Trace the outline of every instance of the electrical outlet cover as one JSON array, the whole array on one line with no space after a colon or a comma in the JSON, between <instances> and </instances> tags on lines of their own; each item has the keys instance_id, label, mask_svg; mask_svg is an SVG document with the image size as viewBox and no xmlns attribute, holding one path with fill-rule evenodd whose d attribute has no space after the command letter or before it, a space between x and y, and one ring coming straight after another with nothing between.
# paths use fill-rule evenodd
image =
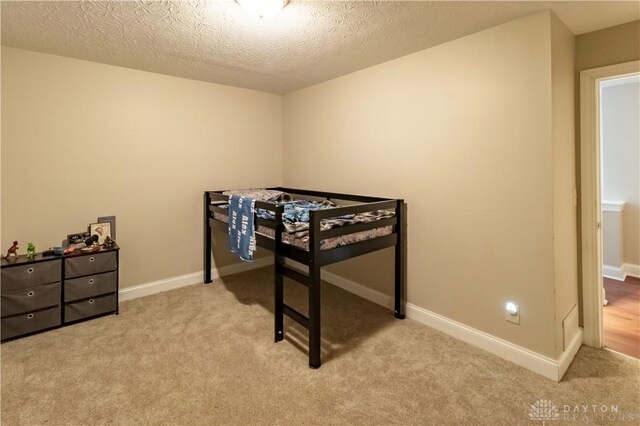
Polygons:
<instances>
[{"instance_id":1,"label":"electrical outlet cover","mask_svg":"<svg viewBox=\"0 0 640 426\"><path fill-rule=\"evenodd\" d=\"M505 311L505 317L506 321L513 323L517 325L520 325L520 309L518 305L517 308L517 312L514 314L512 314L507 311Z\"/></svg>"}]
</instances>

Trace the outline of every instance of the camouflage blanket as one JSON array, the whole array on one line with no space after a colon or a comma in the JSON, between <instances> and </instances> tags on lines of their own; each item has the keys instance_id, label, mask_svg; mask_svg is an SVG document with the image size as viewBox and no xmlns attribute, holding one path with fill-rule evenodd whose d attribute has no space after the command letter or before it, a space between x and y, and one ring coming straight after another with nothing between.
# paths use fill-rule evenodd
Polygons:
<instances>
[{"instance_id":1,"label":"camouflage blanket","mask_svg":"<svg viewBox=\"0 0 640 426\"><path fill-rule=\"evenodd\" d=\"M326 219L321 220L320 230L326 230L338 227L361 223L370 222L395 216L394 211L380 210L362 213L354 215L344 216ZM309 222L295 222L293 223L284 223L284 226L287 233L292 234L298 239L301 239L309 235Z\"/></svg>"},{"instance_id":2,"label":"camouflage blanket","mask_svg":"<svg viewBox=\"0 0 640 426\"><path fill-rule=\"evenodd\" d=\"M260 201L271 201L281 203L291 201L293 199L291 195L285 192L276 190L262 189L245 189L241 190L232 190L224 191L222 195L238 195L243 197L250 198Z\"/></svg>"},{"instance_id":3,"label":"camouflage blanket","mask_svg":"<svg viewBox=\"0 0 640 426\"><path fill-rule=\"evenodd\" d=\"M284 203L283 222L286 223L309 222L309 212L313 210L321 210L338 207L335 203L327 200L321 201L311 201L302 199ZM275 220L275 213L271 211L263 209L257 209L256 213L258 217L267 220Z\"/></svg>"},{"instance_id":4,"label":"camouflage blanket","mask_svg":"<svg viewBox=\"0 0 640 426\"><path fill-rule=\"evenodd\" d=\"M338 207L334 202L326 200L322 201L298 200L293 200L290 194L281 191L261 189L253 189L251 190L244 190L226 191L224 194L240 195L264 201L271 201L284 205L283 222L285 227L285 231L293 236L297 239L305 239L309 233L309 212L313 210L323 210ZM396 213L386 210L378 210L376 211L347 215L321 220L321 230L327 230L337 227L367 222L393 217ZM256 209L256 215L260 218L271 221L275 220L275 216L274 212L263 209ZM228 206L220 206L219 207L225 208Z\"/></svg>"}]
</instances>

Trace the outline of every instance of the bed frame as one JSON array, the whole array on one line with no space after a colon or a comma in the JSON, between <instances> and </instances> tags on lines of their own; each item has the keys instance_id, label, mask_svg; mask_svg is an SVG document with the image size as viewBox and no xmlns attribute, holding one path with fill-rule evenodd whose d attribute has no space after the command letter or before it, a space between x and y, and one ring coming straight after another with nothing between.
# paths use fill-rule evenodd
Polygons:
<instances>
[{"instance_id":1,"label":"bed frame","mask_svg":"<svg viewBox=\"0 0 640 426\"><path fill-rule=\"evenodd\" d=\"M283 242L282 237L284 230L282 219L284 207L273 202L256 201L255 207L275 212L275 221L264 220L256 216L254 222L256 227L260 225L274 229L276 235L273 239L256 233L256 244L275 253L275 343L284 339L284 314L307 329L309 336L309 367L318 368L321 364L321 267L389 247L395 247L395 262L394 316L399 319L405 319L406 270L405 241L406 222L405 217L405 205L403 200L277 187L270 189L313 198L344 200L358 203L352 205L314 211L310 211L309 230L309 251ZM211 270L212 229L217 229L227 233L229 224L214 218L214 211L228 216L228 210L217 206L229 202L229 195L223 195L223 191L205 191L204 196L204 283L212 283ZM381 209L394 209L395 213L394 217L374 221L343 226L322 231L320 227L321 220L342 215L362 213ZM327 250L321 250L320 242L325 239L381 227L393 226L391 234ZM285 303L283 299L283 285L284 277L290 278L308 287L309 317L305 316ZM302 272L284 263L287 258L308 266L308 273Z\"/></svg>"}]
</instances>

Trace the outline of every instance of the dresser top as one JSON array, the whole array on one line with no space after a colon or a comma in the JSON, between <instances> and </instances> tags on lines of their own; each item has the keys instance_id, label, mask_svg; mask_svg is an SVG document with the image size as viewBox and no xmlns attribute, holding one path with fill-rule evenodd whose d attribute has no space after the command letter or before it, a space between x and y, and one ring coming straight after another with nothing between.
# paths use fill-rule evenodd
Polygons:
<instances>
[{"instance_id":1,"label":"dresser top","mask_svg":"<svg viewBox=\"0 0 640 426\"><path fill-rule=\"evenodd\" d=\"M54 255L43 257L42 253L38 253L33 257L29 257L25 254L22 254L17 257L13 256L8 260L2 256L1 261L1 266L2 268L6 267L36 263L77 257L81 256L92 255L108 252L117 251L119 250L119 246L114 243L114 246L110 248L102 248L98 251L90 252L82 252L81 249L77 249L72 253L58 256Z\"/></svg>"}]
</instances>

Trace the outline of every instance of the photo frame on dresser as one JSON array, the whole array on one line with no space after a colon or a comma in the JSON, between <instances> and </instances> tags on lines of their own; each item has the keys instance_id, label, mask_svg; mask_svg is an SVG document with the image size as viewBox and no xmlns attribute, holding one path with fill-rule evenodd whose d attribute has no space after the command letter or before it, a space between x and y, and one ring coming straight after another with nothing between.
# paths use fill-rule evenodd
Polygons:
<instances>
[{"instance_id":1,"label":"photo frame on dresser","mask_svg":"<svg viewBox=\"0 0 640 426\"><path fill-rule=\"evenodd\" d=\"M94 223L90 224L90 235L98 235L98 244L103 245L107 237L111 238L111 230L110 223L106 222L104 223Z\"/></svg>"},{"instance_id":2,"label":"photo frame on dresser","mask_svg":"<svg viewBox=\"0 0 640 426\"><path fill-rule=\"evenodd\" d=\"M115 241L116 241L116 216L106 216L102 217L98 217L97 220L98 223L109 223L110 225L110 233L111 231L110 238Z\"/></svg>"}]
</instances>

